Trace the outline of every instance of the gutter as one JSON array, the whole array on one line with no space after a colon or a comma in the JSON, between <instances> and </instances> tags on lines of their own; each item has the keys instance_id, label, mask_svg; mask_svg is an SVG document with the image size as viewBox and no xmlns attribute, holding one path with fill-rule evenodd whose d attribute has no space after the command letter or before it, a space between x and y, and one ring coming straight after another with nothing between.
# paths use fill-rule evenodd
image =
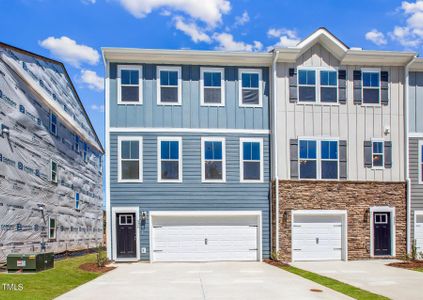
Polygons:
<instances>
[{"instance_id":1,"label":"gutter","mask_svg":"<svg viewBox=\"0 0 423 300\"><path fill-rule=\"evenodd\" d=\"M276 124L277 117L277 61L279 54L279 50L275 50L273 55L272 68L272 76L273 90L272 88L273 96L273 110L272 127L273 147L273 166L274 174L273 174L275 185L275 193L274 191L275 199L275 243L274 247L277 254L279 251L279 192L278 165L278 152L277 131L276 132L277 122ZM271 220L271 224L274 222Z\"/></svg>"},{"instance_id":2,"label":"gutter","mask_svg":"<svg viewBox=\"0 0 423 300\"><path fill-rule=\"evenodd\" d=\"M407 208L406 206L407 214L407 230L406 235L407 253L409 254L411 251L411 183L409 171L409 119L408 121L409 113L409 70L412 63L418 58L415 54L414 57L409 61L405 67L405 88L404 95L405 99L404 104L404 109L405 131L405 168L406 184L406 188Z\"/></svg>"}]
</instances>

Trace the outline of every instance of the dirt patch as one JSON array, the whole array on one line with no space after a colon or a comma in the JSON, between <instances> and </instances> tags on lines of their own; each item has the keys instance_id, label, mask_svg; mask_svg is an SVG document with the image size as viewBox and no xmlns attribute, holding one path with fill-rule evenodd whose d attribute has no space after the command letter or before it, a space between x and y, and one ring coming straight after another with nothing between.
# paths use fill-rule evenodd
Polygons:
<instances>
[{"instance_id":1,"label":"dirt patch","mask_svg":"<svg viewBox=\"0 0 423 300\"><path fill-rule=\"evenodd\" d=\"M95 263L85 263L81 265L80 264L79 268L85 271L90 272L101 273L105 273L114 269L115 269L115 267L111 267L103 266L105 267L100 267Z\"/></svg>"},{"instance_id":2,"label":"dirt patch","mask_svg":"<svg viewBox=\"0 0 423 300\"><path fill-rule=\"evenodd\" d=\"M389 266L402 268L409 269L416 269L423 268L423 260L420 260L416 261L408 261L391 263L387 264Z\"/></svg>"}]
</instances>

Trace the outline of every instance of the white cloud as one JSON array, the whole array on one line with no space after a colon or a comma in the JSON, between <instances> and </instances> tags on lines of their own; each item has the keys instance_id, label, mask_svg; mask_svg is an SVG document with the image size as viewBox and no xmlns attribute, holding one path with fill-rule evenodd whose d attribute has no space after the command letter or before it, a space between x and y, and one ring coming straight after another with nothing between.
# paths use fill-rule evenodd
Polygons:
<instances>
[{"instance_id":1,"label":"white cloud","mask_svg":"<svg viewBox=\"0 0 423 300\"><path fill-rule=\"evenodd\" d=\"M91 107L92 110L95 111L104 112L105 110L105 109L104 105L102 105L92 104Z\"/></svg>"},{"instance_id":2,"label":"white cloud","mask_svg":"<svg viewBox=\"0 0 423 300\"><path fill-rule=\"evenodd\" d=\"M244 11L242 15L240 16L235 17L235 26L240 26L244 25L250 21L250 19L249 15L247 11Z\"/></svg>"},{"instance_id":3,"label":"white cloud","mask_svg":"<svg viewBox=\"0 0 423 300\"><path fill-rule=\"evenodd\" d=\"M142 18L151 13L155 9L163 8L170 10L183 12L195 19L200 20L213 27L221 22L223 14L227 14L231 8L230 2L227 0L157 0L120 0L121 5L134 16L138 18Z\"/></svg>"},{"instance_id":4,"label":"white cloud","mask_svg":"<svg viewBox=\"0 0 423 300\"><path fill-rule=\"evenodd\" d=\"M214 40L220 44L215 48L219 50L232 51L260 51L263 47L262 43L258 41L254 41L252 44L248 44L244 42L240 41L235 41L232 34L226 33L215 33L213 36Z\"/></svg>"},{"instance_id":5,"label":"white cloud","mask_svg":"<svg viewBox=\"0 0 423 300\"><path fill-rule=\"evenodd\" d=\"M75 40L73 40L65 36L59 38L51 37L39 42L42 47L48 49L52 54L56 56L60 59L74 66L79 68L82 63L87 63L91 65L95 65L99 62L100 56L97 50L85 45L77 44Z\"/></svg>"},{"instance_id":6,"label":"white cloud","mask_svg":"<svg viewBox=\"0 0 423 300\"><path fill-rule=\"evenodd\" d=\"M274 47L284 47L282 48L292 47L296 46L300 41L300 39L297 34L296 30L284 28L270 28L267 33L268 37L271 38L277 38L280 40L274 46L267 48L270 49Z\"/></svg>"},{"instance_id":7,"label":"white cloud","mask_svg":"<svg viewBox=\"0 0 423 300\"><path fill-rule=\"evenodd\" d=\"M174 18L176 28L191 37L192 41L196 43L201 42L205 42L210 43L211 41L210 36L203 31L205 30L200 29L197 25L197 24L193 22L189 22L189 23L185 22L184 18L180 16L178 16Z\"/></svg>"},{"instance_id":8,"label":"white cloud","mask_svg":"<svg viewBox=\"0 0 423 300\"><path fill-rule=\"evenodd\" d=\"M372 30L366 33L365 36L366 40L368 40L379 46L388 44L384 34L376 29L372 29Z\"/></svg>"},{"instance_id":9,"label":"white cloud","mask_svg":"<svg viewBox=\"0 0 423 300\"><path fill-rule=\"evenodd\" d=\"M96 2L96 0L82 0L80 1L84 4L95 4Z\"/></svg>"},{"instance_id":10,"label":"white cloud","mask_svg":"<svg viewBox=\"0 0 423 300\"><path fill-rule=\"evenodd\" d=\"M81 69L80 81L90 89L98 91L102 91L104 88L104 78L100 76L99 77L95 71L94 71L83 69L82 71Z\"/></svg>"}]
</instances>

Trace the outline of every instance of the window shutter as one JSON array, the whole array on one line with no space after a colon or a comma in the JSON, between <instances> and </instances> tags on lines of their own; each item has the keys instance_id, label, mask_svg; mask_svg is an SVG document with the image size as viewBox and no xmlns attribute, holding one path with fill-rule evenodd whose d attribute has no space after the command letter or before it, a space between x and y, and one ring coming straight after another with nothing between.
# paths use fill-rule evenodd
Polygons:
<instances>
[{"instance_id":1,"label":"window shutter","mask_svg":"<svg viewBox=\"0 0 423 300\"><path fill-rule=\"evenodd\" d=\"M389 74L387 71L383 71L380 73L381 77L381 101L382 105L388 105L389 103L389 83L388 85L389 79Z\"/></svg>"},{"instance_id":2,"label":"window shutter","mask_svg":"<svg viewBox=\"0 0 423 300\"><path fill-rule=\"evenodd\" d=\"M298 140L296 139L291 139L290 142L290 171L291 179L298 179Z\"/></svg>"},{"instance_id":3,"label":"window shutter","mask_svg":"<svg viewBox=\"0 0 423 300\"><path fill-rule=\"evenodd\" d=\"M361 105L362 101L362 78L361 71L357 70L356 70L354 71L353 72L353 77L354 95L354 104L359 105Z\"/></svg>"},{"instance_id":4,"label":"window shutter","mask_svg":"<svg viewBox=\"0 0 423 300\"><path fill-rule=\"evenodd\" d=\"M294 68L290 68L289 71L289 101L292 103L296 102L298 98L297 91L297 70Z\"/></svg>"},{"instance_id":5,"label":"window shutter","mask_svg":"<svg viewBox=\"0 0 423 300\"><path fill-rule=\"evenodd\" d=\"M364 141L364 167L367 168L371 168L372 166L372 142L370 141Z\"/></svg>"},{"instance_id":6,"label":"window shutter","mask_svg":"<svg viewBox=\"0 0 423 300\"><path fill-rule=\"evenodd\" d=\"M346 70L338 70L338 95L339 103L342 104L346 104L347 97L346 86Z\"/></svg>"},{"instance_id":7,"label":"window shutter","mask_svg":"<svg viewBox=\"0 0 423 300\"><path fill-rule=\"evenodd\" d=\"M339 143L339 178L342 180L346 180L347 178L347 141L345 140L340 140Z\"/></svg>"},{"instance_id":8,"label":"window shutter","mask_svg":"<svg viewBox=\"0 0 423 300\"><path fill-rule=\"evenodd\" d=\"M384 144L384 164L385 168L391 168L392 166L392 142L390 141L385 141Z\"/></svg>"}]
</instances>

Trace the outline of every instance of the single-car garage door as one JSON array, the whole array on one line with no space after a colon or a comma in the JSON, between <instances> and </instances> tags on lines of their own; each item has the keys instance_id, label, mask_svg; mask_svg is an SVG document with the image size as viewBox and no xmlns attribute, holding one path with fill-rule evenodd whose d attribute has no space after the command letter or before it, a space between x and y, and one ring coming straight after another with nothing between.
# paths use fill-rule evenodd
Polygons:
<instances>
[{"instance_id":1,"label":"single-car garage door","mask_svg":"<svg viewBox=\"0 0 423 300\"><path fill-rule=\"evenodd\" d=\"M309 213L309 215L303 213L299 214L294 214L294 220L292 230L292 251L293 249L292 259L295 261L331 260L339 260L343 259L343 255L344 217L343 215Z\"/></svg>"},{"instance_id":2,"label":"single-car garage door","mask_svg":"<svg viewBox=\"0 0 423 300\"><path fill-rule=\"evenodd\" d=\"M414 237L416 241L416 246L418 254L419 253L423 252L423 211L418 211L420 212L415 212L416 215L415 220L415 230Z\"/></svg>"},{"instance_id":3,"label":"single-car garage door","mask_svg":"<svg viewBox=\"0 0 423 300\"><path fill-rule=\"evenodd\" d=\"M260 219L258 215L190 215L162 215L152 216L152 261L226 261L230 260L243 261L254 261L259 260L259 223Z\"/></svg>"}]
</instances>

